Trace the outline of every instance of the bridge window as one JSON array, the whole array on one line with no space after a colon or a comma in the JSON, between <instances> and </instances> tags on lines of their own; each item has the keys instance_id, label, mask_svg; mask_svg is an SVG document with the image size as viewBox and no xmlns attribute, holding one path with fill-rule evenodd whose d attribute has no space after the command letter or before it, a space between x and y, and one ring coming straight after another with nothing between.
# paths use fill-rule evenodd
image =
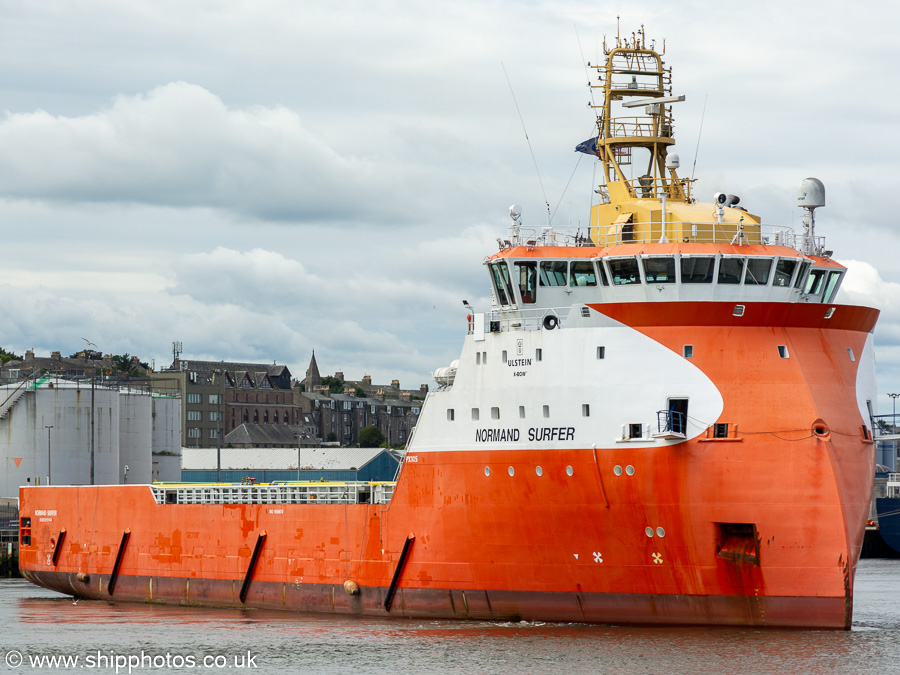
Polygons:
<instances>
[{"instance_id":1,"label":"bridge window","mask_svg":"<svg viewBox=\"0 0 900 675\"><path fill-rule=\"evenodd\" d=\"M739 284L741 280L743 273L745 259L737 257L723 257L720 262L718 277L718 283L723 284Z\"/></svg>"},{"instance_id":2,"label":"bridge window","mask_svg":"<svg viewBox=\"0 0 900 675\"><path fill-rule=\"evenodd\" d=\"M516 274L520 293L523 303L530 304L536 302L537 270L537 266L535 262L515 262Z\"/></svg>"},{"instance_id":3,"label":"bridge window","mask_svg":"<svg viewBox=\"0 0 900 675\"><path fill-rule=\"evenodd\" d=\"M643 438L643 425L639 423L632 423L628 425L628 437L631 439L639 439Z\"/></svg>"},{"instance_id":4,"label":"bridge window","mask_svg":"<svg viewBox=\"0 0 900 675\"><path fill-rule=\"evenodd\" d=\"M614 285L623 285L641 283L640 274L638 268L637 260L631 256L624 258L613 258L608 260L610 271Z\"/></svg>"},{"instance_id":5,"label":"bridge window","mask_svg":"<svg viewBox=\"0 0 900 675\"><path fill-rule=\"evenodd\" d=\"M499 303L502 305L507 305L511 304L509 290L509 275L508 268L505 262L491 263L489 267L492 279Z\"/></svg>"},{"instance_id":6,"label":"bridge window","mask_svg":"<svg viewBox=\"0 0 900 675\"><path fill-rule=\"evenodd\" d=\"M838 271L831 271L829 273L823 298L823 302L826 303L832 302L833 296L835 295L837 288L842 276L842 272Z\"/></svg>"},{"instance_id":7,"label":"bridge window","mask_svg":"<svg viewBox=\"0 0 900 675\"><path fill-rule=\"evenodd\" d=\"M757 285L767 285L772 265L772 258L750 258L747 262L747 272L744 284Z\"/></svg>"},{"instance_id":8,"label":"bridge window","mask_svg":"<svg viewBox=\"0 0 900 675\"><path fill-rule=\"evenodd\" d=\"M540 286L567 286L567 263L562 261L544 261L540 263Z\"/></svg>"},{"instance_id":9,"label":"bridge window","mask_svg":"<svg viewBox=\"0 0 900 675\"><path fill-rule=\"evenodd\" d=\"M681 279L682 283L711 283L713 279L715 260L714 256L683 256L681 259Z\"/></svg>"},{"instance_id":10,"label":"bridge window","mask_svg":"<svg viewBox=\"0 0 900 675\"><path fill-rule=\"evenodd\" d=\"M693 356L693 345L683 345L683 354L684 358L692 358Z\"/></svg>"},{"instance_id":11,"label":"bridge window","mask_svg":"<svg viewBox=\"0 0 900 675\"><path fill-rule=\"evenodd\" d=\"M805 260L801 262L800 270L797 275L794 285L794 287L799 289L802 288L803 284L806 274L809 269L811 265L811 261Z\"/></svg>"},{"instance_id":12,"label":"bridge window","mask_svg":"<svg viewBox=\"0 0 900 675\"><path fill-rule=\"evenodd\" d=\"M570 286L597 286L597 281L593 263L589 261L579 261L571 263Z\"/></svg>"},{"instance_id":13,"label":"bridge window","mask_svg":"<svg viewBox=\"0 0 900 675\"><path fill-rule=\"evenodd\" d=\"M582 416L585 417L589 417L590 415L590 405L588 404L582 404Z\"/></svg>"},{"instance_id":14,"label":"bridge window","mask_svg":"<svg viewBox=\"0 0 900 675\"><path fill-rule=\"evenodd\" d=\"M810 271L805 287L805 293L808 295L817 295L821 292L826 272L826 270L818 269L814 269Z\"/></svg>"},{"instance_id":15,"label":"bridge window","mask_svg":"<svg viewBox=\"0 0 900 675\"><path fill-rule=\"evenodd\" d=\"M790 286L791 279L797 265L797 259L779 259L776 268L773 286L784 287Z\"/></svg>"},{"instance_id":16,"label":"bridge window","mask_svg":"<svg viewBox=\"0 0 900 675\"><path fill-rule=\"evenodd\" d=\"M492 407L491 410L491 418L494 419L499 419L500 417L499 407Z\"/></svg>"},{"instance_id":17,"label":"bridge window","mask_svg":"<svg viewBox=\"0 0 900 675\"><path fill-rule=\"evenodd\" d=\"M647 283L675 283L675 258L670 256L660 257L653 257L643 258L642 261L644 268L644 272Z\"/></svg>"},{"instance_id":18,"label":"bridge window","mask_svg":"<svg viewBox=\"0 0 900 675\"><path fill-rule=\"evenodd\" d=\"M474 421L478 421L480 417L480 409L478 408L472 408L471 411L471 419Z\"/></svg>"}]
</instances>

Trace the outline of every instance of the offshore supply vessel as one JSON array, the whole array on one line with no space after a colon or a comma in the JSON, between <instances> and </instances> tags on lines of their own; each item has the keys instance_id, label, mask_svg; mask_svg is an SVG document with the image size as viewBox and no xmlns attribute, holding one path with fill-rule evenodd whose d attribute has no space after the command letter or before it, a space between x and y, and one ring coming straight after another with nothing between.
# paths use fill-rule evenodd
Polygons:
<instances>
[{"instance_id":1,"label":"offshore supply vessel","mask_svg":"<svg viewBox=\"0 0 900 675\"><path fill-rule=\"evenodd\" d=\"M132 485L25 487L20 492L20 568L34 584L83 598L386 616L643 624L850 628L854 582L872 487L875 448L868 423L875 394L873 336L878 310L833 303L846 271L814 230L815 208L824 205L824 186L814 178L803 181L797 203L805 210L803 232L765 225L729 194L701 204L692 195L692 180L679 177L673 130L671 71L641 31L606 47L604 63L591 65L591 85L604 99L596 104L597 136L575 148L595 156L604 179L591 210L590 235L524 226L517 206L508 233L485 261L493 302L487 312L468 308L468 327L459 361L434 372L438 387L428 395L396 483L294 483L259 485Z\"/></svg>"}]
</instances>

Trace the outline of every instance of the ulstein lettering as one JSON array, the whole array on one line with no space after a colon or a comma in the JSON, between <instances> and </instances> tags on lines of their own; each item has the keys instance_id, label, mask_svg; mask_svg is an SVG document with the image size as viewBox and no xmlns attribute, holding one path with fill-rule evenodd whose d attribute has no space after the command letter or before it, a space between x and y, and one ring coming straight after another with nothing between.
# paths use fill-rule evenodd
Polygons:
<instances>
[{"instance_id":1,"label":"ulstein lettering","mask_svg":"<svg viewBox=\"0 0 900 675\"><path fill-rule=\"evenodd\" d=\"M528 431L528 440L537 442L544 441L563 441L574 440L574 427L544 427L542 428L530 428Z\"/></svg>"},{"instance_id":2,"label":"ulstein lettering","mask_svg":"<svg viewBox=\"0 0 900 675\"><path fill-rule=\"evenodd\" d=\"M532 358L525 358L521 359L508 359L507 363L509 367L518 367L531 366L532 362Z\"/></svg>"},{"instance_id":3,"label":"ulstein lettering","mask_svg":"<svg viewBox=\"0 0 900 675\"><path fill-rule=\"evenodd\" d=\"M520 434L520 429L478 429L476 432L476 442L519 442Z\"/></svg>"}]
</instances>

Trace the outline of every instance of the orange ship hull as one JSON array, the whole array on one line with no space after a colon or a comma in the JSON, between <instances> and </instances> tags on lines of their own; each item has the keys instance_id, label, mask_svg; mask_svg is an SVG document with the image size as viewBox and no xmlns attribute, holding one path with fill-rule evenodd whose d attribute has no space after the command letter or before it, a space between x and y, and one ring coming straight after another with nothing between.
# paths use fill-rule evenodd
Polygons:
<instances>
[{"instance_id":1,"label":"orange ship hull","mask_svg":"<svg viewBox=\"0 0 900 675\"><path fill-rule=\"evenodd\" d=\"M878 313L866 308L841 307L832 328L815 325L825 308L795 305L787 319L771 307L759 315L776 318L740 328L703 324L692 313L715 314L714 303L681 304L678 319L639 305L607 305L594 308L678 352L687 340L694 345L694 363L715 382L725 402L722 416L736 431L721 439L708 434L673 445L419 452L405 464L390 504L157 504L149 486L88 486L21 488L21 517L30 519L30 544L21 546L20 569L31 582L68 594L89 598L389 616L577 621L632 624L719 625L850 628L853 588L871 490L875 448L856 404L856 360L833 357L851 348L861 355ZM792 356L777 363L760 356L788 340Z\"/></svg>"}]
</instances>

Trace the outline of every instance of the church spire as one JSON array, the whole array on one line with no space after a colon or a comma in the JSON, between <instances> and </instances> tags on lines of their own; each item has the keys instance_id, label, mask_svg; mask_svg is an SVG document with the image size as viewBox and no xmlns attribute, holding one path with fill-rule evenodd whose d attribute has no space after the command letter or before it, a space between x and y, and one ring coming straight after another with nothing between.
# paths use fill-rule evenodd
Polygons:
<instances>
[{"instance_id":1,"label":"church spire","mask_svg":"<svg viewBox=\"0 0 900 675\"><path fill-rule=\"evenodd\" d=\"M306 391L313 391L314 387L321 385L322 383L314 352L313 349L310 364L306 372L306 377L303 382Z\"/></svg>"}]
</instances>

